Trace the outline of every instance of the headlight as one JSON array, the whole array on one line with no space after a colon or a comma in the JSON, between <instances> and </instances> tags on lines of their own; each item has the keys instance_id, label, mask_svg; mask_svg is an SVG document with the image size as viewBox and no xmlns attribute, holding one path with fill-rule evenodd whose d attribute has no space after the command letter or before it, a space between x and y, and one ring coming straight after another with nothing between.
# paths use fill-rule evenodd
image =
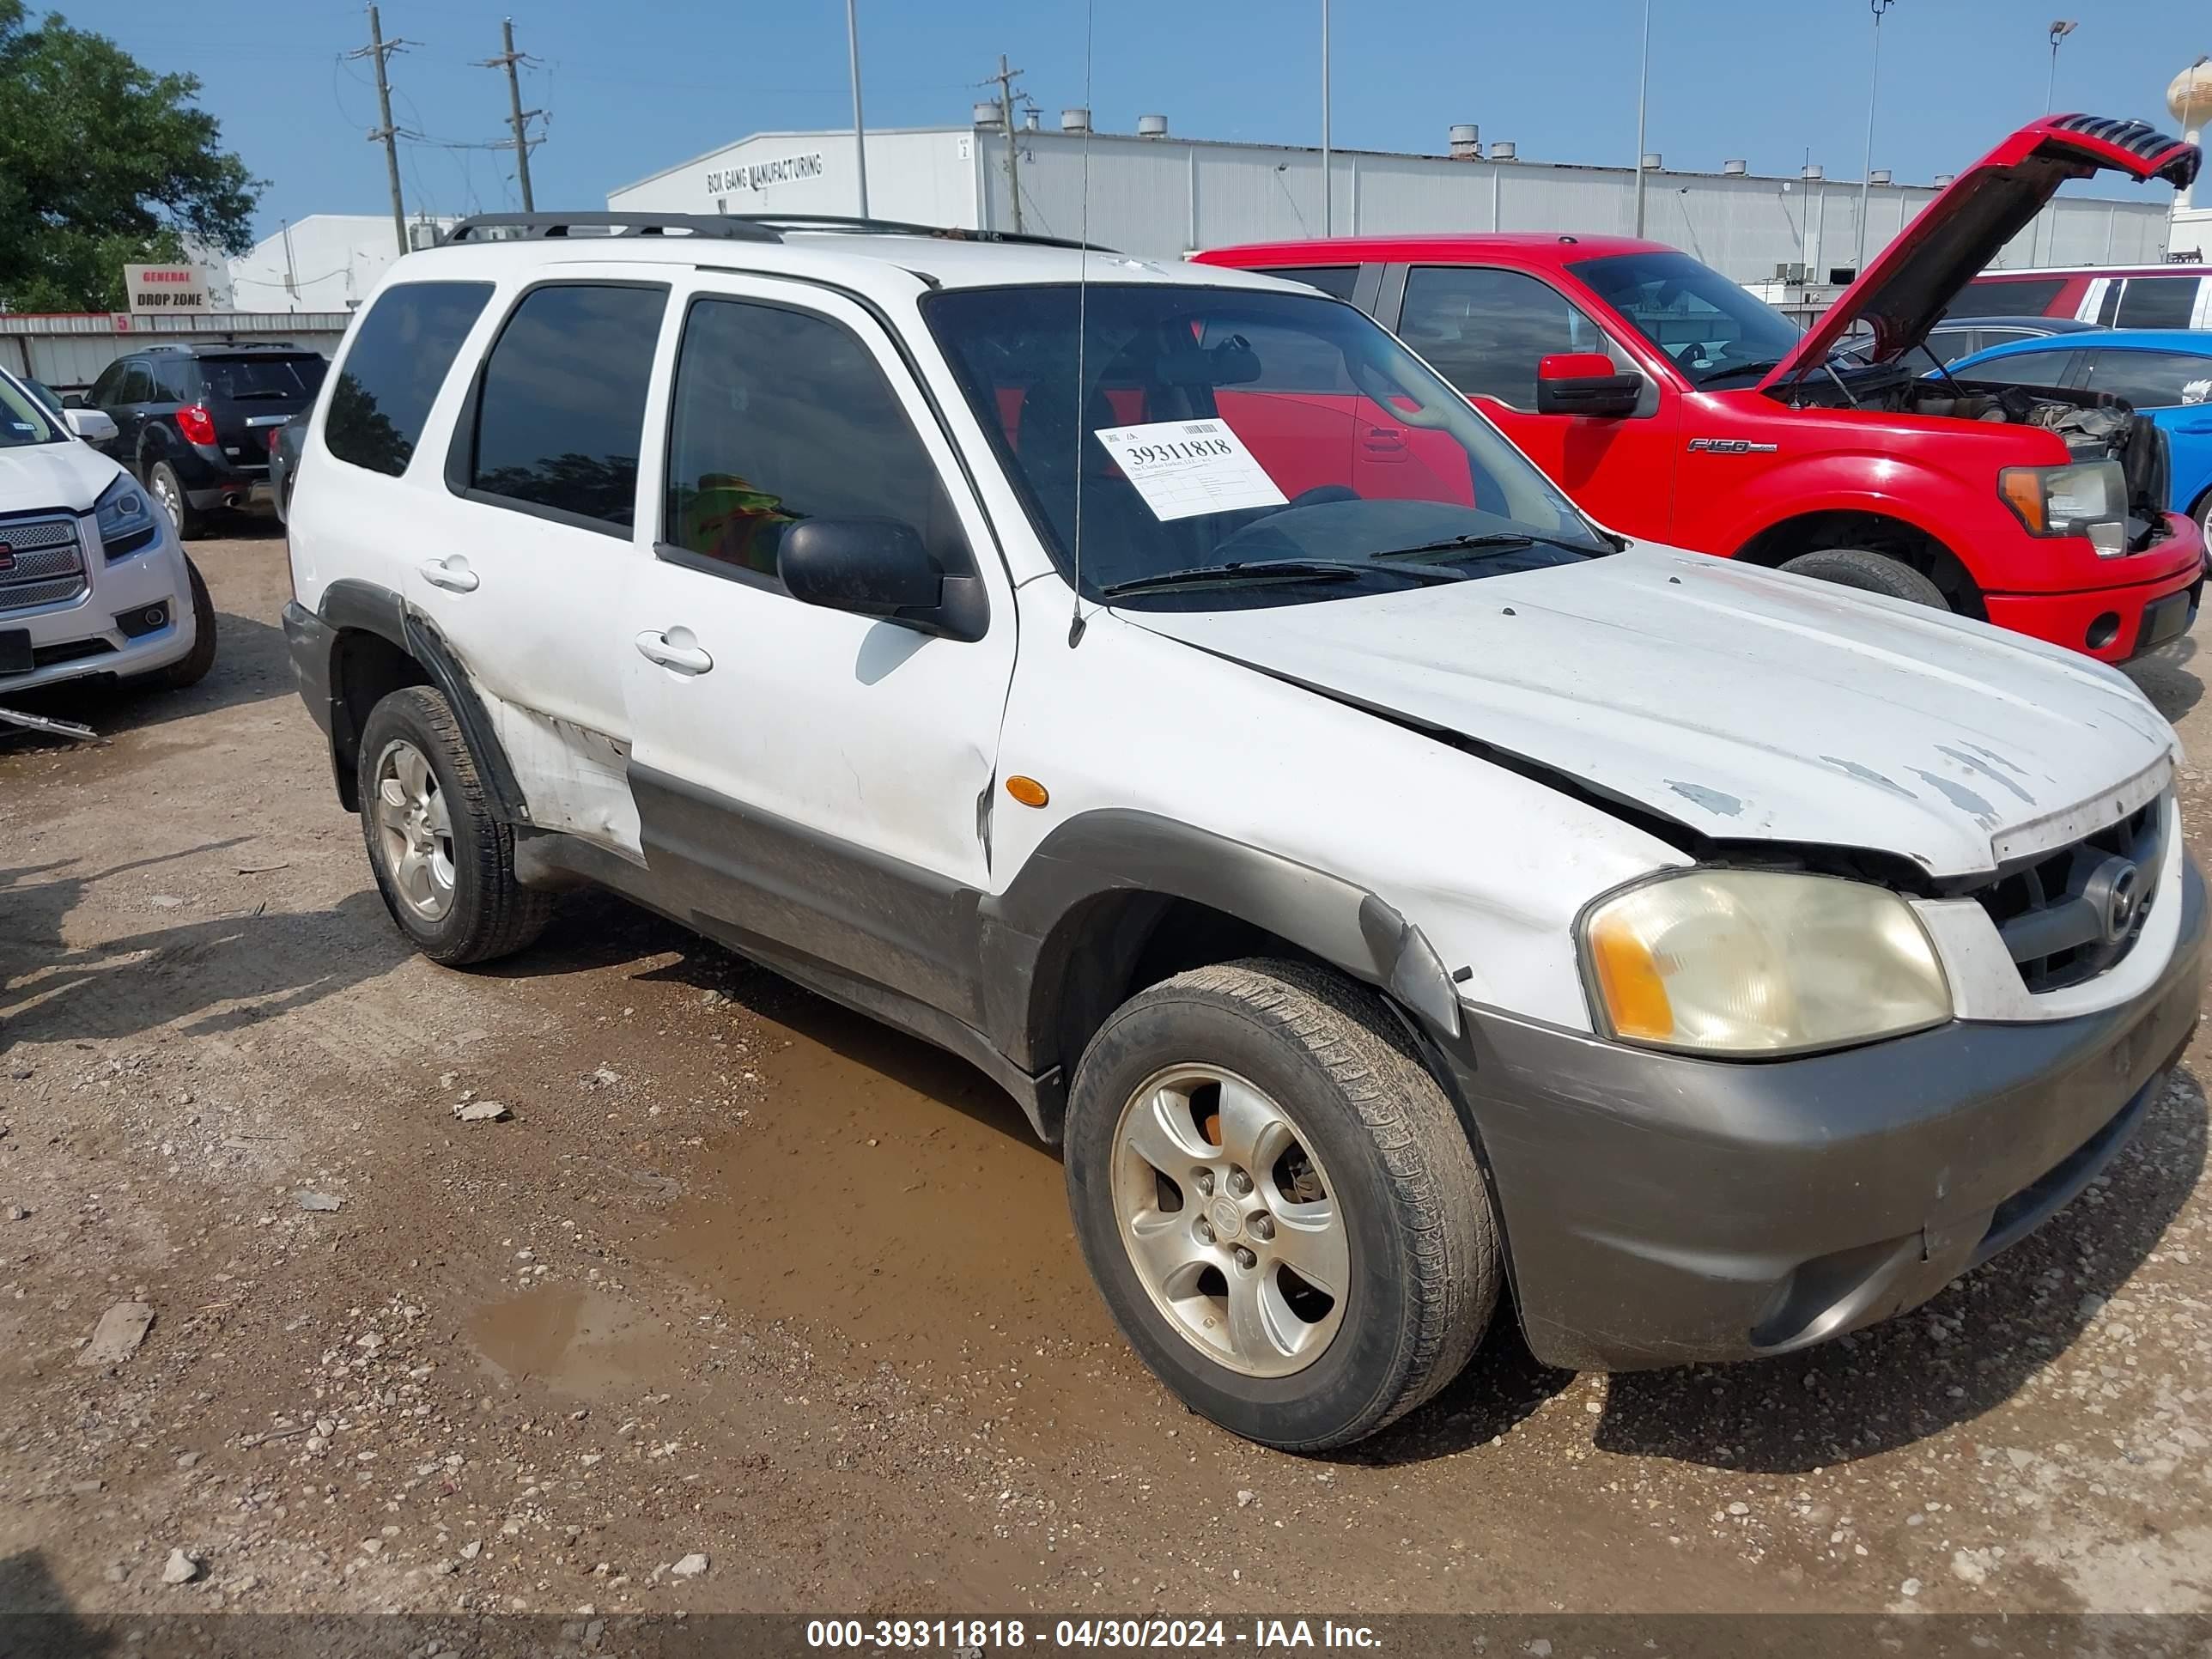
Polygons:
<instances>
[{"instance_id":1,"label":"headlight","mask_svg":"<svg viewBox=\"0 0 2212 1659\"><path fill-rule=\"evenodd\" d=\"M2120 463L2110 460L2049 467L2005 468L1999 474L2000 494L2029 533L2039 537L2087 535L2100 556L2117 556L2125 552L2126 482Z\"/></svg>"},{"instance_id":2,"label":"headlight","mask_svg":"<svg viewBox=\"0 0 2212 1659\"><path fill-rule=\"evenodd\" d=\"M1947 981L1925 930L1907 902L1887 890L1848 879L1786 872L1699 869L1648 882L1599 902L1583 919L1581 945L1594 1008L1606 1033L1622 1042L1697 1053L1766 1057L1835 1048L1940 1024L1953 1014Z\"/></svg>"},{"instance_id":3,"label":"headlight","mask_svg":"<svg viewBox=\"0 0 2212 1659\"><path fill-rule=\"evenodd\" d=\"M107 559L112 562L143 550L157 538L159 532L157 510L147 492L127 475L118 477L99 498L95 508L96 526Z\"/></svg>"}]
</instances>

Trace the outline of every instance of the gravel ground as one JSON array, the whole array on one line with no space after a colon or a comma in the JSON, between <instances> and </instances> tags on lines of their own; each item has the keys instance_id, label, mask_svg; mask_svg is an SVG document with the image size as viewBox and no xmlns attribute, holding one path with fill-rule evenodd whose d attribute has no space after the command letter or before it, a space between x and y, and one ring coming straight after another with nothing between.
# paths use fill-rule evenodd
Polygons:
<instances>
[{"instance_id":1,"label":"gravel ground","mask_svg":"<svg viewBox=\"0 0 2212 1659\"><path fill-rule=\"evenodd\" d=\"M192 693L69 703L111 738L96 748L0 738L0 1609L544 1612L730 1609L902 1613L1012 1610L2212 1611L2205 1427L2212 1309L2201 1040L2130 1152L2077 1204L2020 1247L1902 1321L1787 1360L1610 1378L1552 1372L1500 1332L1443 1397L1383 1437L1331 1461L1290 1459L1232 1439L1172 1404L1111 1331L1077 1259L1054 1158L982 1077L610 899L572 898L540 948L484 974L449 974L406 953L383 914L283 655L283 544L247 531L196 547L222 616L219 665ZM2184 646L2137 678L2200 750L2211 729ZM129 1303L151 1312L128 1357L99 1362L104 1340ZM2206 785L2189 771L2184 820L2200 842ZM507 1116L461 1121L454 1108L489 1101Z\"/></svg>"}]
</instances>

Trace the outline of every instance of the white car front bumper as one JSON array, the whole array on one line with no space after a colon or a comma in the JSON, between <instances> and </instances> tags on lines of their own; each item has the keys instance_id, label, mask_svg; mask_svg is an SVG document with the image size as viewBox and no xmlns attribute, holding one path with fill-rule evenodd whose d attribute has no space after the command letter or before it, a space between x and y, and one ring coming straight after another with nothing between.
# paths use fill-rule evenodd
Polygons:
<instances>
[{"instance_id":1,"label":"white car front bumper","mask_svg":"<svg viewBox=\"0 0 2212 1659\"><path fill-rule=\"evenodd\" d=\"M55 512L0 517L0 544L9 550L0 568L0 697L61 681L100 676L128 678L157 671L189 655L195 643L195 623L184 549L158 515L156 538L144 548L111 563L106 557L91 515Z\"/></svg>"}]
</instances>

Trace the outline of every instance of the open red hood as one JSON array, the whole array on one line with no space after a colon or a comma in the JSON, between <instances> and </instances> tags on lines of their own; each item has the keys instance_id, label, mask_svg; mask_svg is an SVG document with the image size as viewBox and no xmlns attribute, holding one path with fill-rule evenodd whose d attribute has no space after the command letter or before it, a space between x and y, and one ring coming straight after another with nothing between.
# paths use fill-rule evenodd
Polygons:
<instances>
[{"instance_id":1,"label":"open red hood","mask_svg":"<svg viewBox=\"0 0 2212 1659\"><path fill-rule=\"evenodd\" d=\"M1809 328L1793 353L1761 382L1761 388L1791 380L1825 362L1845 333L1861 322L1871 326L1875 337L1868 361L1892 361L1917 346L1954 299L2048 203L2062 183L2112 168L2140 181L2162 178L2180 189L2194 180L2202 158L2198 147L2160 133L2145 123L2079 114L2047 116L2021 129L1959 177L1929 204Z\"/></svg>"}]
</instances>

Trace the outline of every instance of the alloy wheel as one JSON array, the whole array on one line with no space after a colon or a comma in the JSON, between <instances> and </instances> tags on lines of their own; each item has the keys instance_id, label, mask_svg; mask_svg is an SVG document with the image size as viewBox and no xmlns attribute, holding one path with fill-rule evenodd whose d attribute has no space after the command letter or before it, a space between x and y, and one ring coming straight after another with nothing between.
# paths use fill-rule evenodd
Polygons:
<instances>
[{"instance_id":1,"label":"alloy wheel","mask_svg":"<svg viewBox=\"0 0 2212 1659\"><path fill-rule=\"evenodd\" d=\"M454 898L453 835L447 800L425 755L411 743L398 738L387 744L378 759L374 811L392 884L403 902L419 917L434 924L449 912Z\"/></svg>"},{"instance_id":2,"label":"alloy wheel","mask_svg":"<svg viewBox=\"0 0 2212 1659\"><path fill-rule=\"evenodd\" d=\"M1115 1133L1112 1177L1115 1212L1129 1259L1153 1304L1179 1334L1211 1359L1246 1376L1281 1377L1302 1370L1320 1357L1342 1322L1351 1274L1349 1234L1330 1179L1289 1111L1249 1080L1218 1067L1192 1062L1151 1077L1125 1103Z\"/></svg>"}]
</instances>

